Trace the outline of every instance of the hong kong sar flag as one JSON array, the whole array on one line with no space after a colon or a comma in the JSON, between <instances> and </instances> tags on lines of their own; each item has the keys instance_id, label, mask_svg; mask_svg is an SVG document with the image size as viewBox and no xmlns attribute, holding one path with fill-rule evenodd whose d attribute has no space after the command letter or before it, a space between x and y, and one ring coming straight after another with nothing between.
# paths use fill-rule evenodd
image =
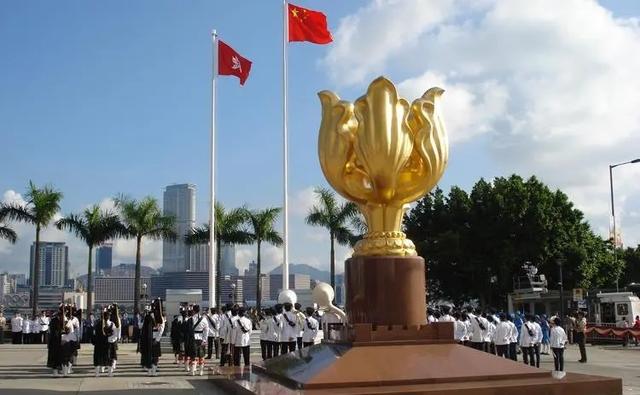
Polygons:
<instances>
[{"instance_id":1,"label":"hong kong sar flag","mask_svg":"<svg viewBox=\"0 0 640 395\"><path fill-rule=\"evenodd\" d=\"M227 44L220 40L218 40L218 75L230 75L237 76L240 80L240 84L243 85L248 77L251 69L252 62L242 56Z\"/></svg>"}]
</instances>

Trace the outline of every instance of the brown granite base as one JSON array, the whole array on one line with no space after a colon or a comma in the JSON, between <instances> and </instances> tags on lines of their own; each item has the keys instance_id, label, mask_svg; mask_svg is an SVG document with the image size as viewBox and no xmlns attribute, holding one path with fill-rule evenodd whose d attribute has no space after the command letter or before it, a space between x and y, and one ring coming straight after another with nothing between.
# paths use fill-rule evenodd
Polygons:
<instances>
[{"instance_id":1,"label":"brown granite base","mask_svg":"<svg viewBox=\"0 0 640 395\"><path fill-rule=\"evenodd\" d=\"M550 371L532 367L456 344L384 345L351 347L346 345L320 344L253 365L251 370L240 370L230 371L226 380L217 380L217 385L235 393L277 394L390 394L407 393L416 394L509 395L517 393L531 395L545 394L562 395L622 395L622 379L569 373L562 379L553 379Z\"/></svg>"},{"instance_id":2,"label":"brown granite base","mask_svg":"<svg viewBox=\"0 0 640 395\"><path fill-rule=\"evenodd\" d=\"M346 311L348 311L350 325L364 323L376 326L381 325L422 325L426 323L425 278L425 263L422 257L362 256L348 259L345 264Z\"/></svg>"}]
</instances>

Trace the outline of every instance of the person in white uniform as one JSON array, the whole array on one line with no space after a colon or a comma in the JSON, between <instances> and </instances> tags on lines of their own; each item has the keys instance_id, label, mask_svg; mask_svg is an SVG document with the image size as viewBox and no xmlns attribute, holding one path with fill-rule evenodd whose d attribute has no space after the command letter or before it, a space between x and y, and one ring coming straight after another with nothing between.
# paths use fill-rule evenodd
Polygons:
<instances>
[{"instance_id":1,"label":"person in white uniform","mask_svg":"<svg viewBox=\"0 0 640 395\"><path fill-rule=\"evenodd\" d=\"M209 323L207 317L200 312L200 306L196 304L193 307L193 314L191 318L193 325L193 336L195 348L195 358L191 361L190 373L192 376L196 374L196 371L199 366L199 375L203 376L204 368L208 334L209 328Z\"/></svg>"},{"instance_id":2,"label":"person in white uniform","mask_svg":"<svg viewBox=\"0 0 640 395\"><path fill-rule=\"evenodd\" d=\"M204 359L212 359L214 350L215 348L215 358L218 359L219 355L219 338L220 318L217 308L211 308L209 313L206 316L209 322L209 329L207 339L208 342L207 347L207 357Z\"/></svg>"},{"instance_id":3,"label":"person in white uniform","mask_svg":"<svg viewBox=\"0 0 640 395\"><path fill-rule=\"evenodd\" d=\"M315 340L317 336L319 329L319 323L313 316L315 310L311 307L306 307L306 316L303 322L303 332L302 337L303 347L309 347L315 344Z\"/></svg>"},{"instance_id":4,"label":"person in white uniform","mask_svg":"<svg viewBox=\"0 0 640 395\"><path fill-rule=\"evenodd\" d=\"M251 320L245 317L246 311L244 307L240 307L238 310L238 318L233 329L235 333L234 340L234 366L240 366L240 355L242 354L244 366L250 366L250 339L252 328L252 324Z\"/></svg>"},{"instance_id":5,"label":"person in white uniform","mask_svg":"<svg viewBox=\"0 0 640 395\"><path fill-rule=\"evenodd\" d=\"M46 314L43 310L39 318L40 331L40 335L41 341L44 344L48 344L48 340L49 328L50 319Z\"/></svg>"},{"instance_id":6,"label":"person in white uniform","mask_svg":"<svg viewBox=\"0 0 640 395\"><path fill-rule=\"evenodd\" d=\"M532 366L535 366L534 348L537 337L536 330L534 324L534 317L528 314L527 319L523 324L520 334L520 339L519 343L522 350L523 356L523 362Z\"/></svg>"},{"instance_id":7,"label":"person in white uniform","mask_svg":"<svg viewBox=\"0 0 640 395\"><path fill-rule=\"evenodd\" d=\"M504 313L500 313L499 316L500 321L496 326L495 330L494 341L496 349L497 355L509 359L510 357L509 351L509 347L511 340L512 330L508 320Z\"/></svg>"},{"instance_id":8,"label":"person in white uniform","mask_svg":"<svg viewBox=\"0 0 640 395\"><path fill-rule=\"evenodd\" d=\"M564 351L566 344L568 341L567 335L562 327L562 322L559 317L555 317L552 323L552 327L550 331L550 347L553 353L554 359L554 363L555 371L561 372L564 371Z\"/></svg>"},{"instance_id":9,"label":"person in white uniform","mask_svg":"<svg viewBox=\"0 0 640 395\"><path fill-rule=\"evenodd\" d=\"M293 310L293 305L287 301L284 305L284 311L282 315L283 323L282 335L281 342L281 354L284 354L295 351L296 345L297 336L299 332L298 329L297 318L295 313Z\"/></svg>"}]
</instances>

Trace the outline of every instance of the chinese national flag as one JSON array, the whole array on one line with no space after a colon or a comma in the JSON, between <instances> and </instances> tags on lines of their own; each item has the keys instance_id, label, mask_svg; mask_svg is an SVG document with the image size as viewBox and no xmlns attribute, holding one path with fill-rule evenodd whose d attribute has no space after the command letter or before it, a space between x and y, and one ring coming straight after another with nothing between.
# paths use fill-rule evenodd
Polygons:
<instances>
[{"instance_id":1,"label":"chinese national flag","mask_svg":"<svg viewBox=\"0 0 640 395\"><path fill-rule=\"evenodd\" d=\"M252 62L238 54L235 50L221 40L218 40L218 75L230 75L237 76L240 80L240 84L243 85L248 77L251 69Z\"/></svg>"},{"instance_id":2,"label":"chinese national flag","mask_svg":"<svg viewBox=\"0 0 640 395\"><path fill-rule=\"evenodd\" d=\"M321 12L303 8L292 4L288 4L288 20L289 42L300 41L306 41L318 44L327 44L333 41L332 35L328 29L326 15Z\"/></svg>"}]
</instances>

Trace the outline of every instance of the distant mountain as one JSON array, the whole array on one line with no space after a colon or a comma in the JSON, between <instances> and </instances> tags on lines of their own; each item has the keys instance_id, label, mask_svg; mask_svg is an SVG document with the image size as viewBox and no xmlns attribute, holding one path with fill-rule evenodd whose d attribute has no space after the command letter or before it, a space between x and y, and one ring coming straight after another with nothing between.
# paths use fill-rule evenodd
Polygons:
<instances>
[{"instance_id":1,"label":"distant mountain","mask_svg":"<svg viewBox=\"0 0 640 395\"><path fill-rule=\"evenodd\" d=\"M309 275L311 279L329 283L330 281L330 272L328 271L321 270L306 264L289 264L289 270L290 274L302 274ZM268 274L282 274L282 265L280 265L274 269Z\"/></svg>"},{"instance_id":2,"label":"distant mountain","mask_svg":"<svg viewBox=\"0 0 640 395\"><path fill-rule=\"evenodd\" d=\"M101 276L108 277L124 277L131 278L135 277L135 264L119 264L111 269L104 272ZM147 278L158 273L156 269L142 264L141 269L141 278ZM86 284L87 274L84 274L77 277L77 281L81 282L83 285ZM94 279L95 281L95 274Z\"/></svg>"}]
</instances>

